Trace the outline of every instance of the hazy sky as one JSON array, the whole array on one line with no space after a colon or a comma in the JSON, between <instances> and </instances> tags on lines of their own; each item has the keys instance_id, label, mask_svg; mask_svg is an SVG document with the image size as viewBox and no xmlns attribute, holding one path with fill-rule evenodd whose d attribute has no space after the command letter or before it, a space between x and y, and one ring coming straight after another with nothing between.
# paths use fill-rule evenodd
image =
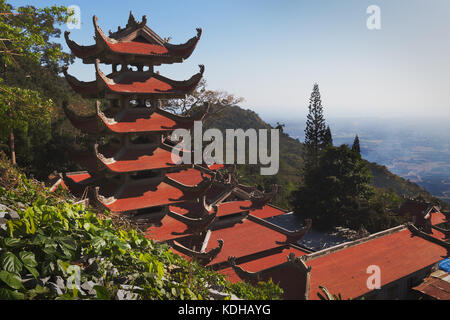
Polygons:
<instances>
[{"instance_id":1,"label":"hazy sky","mask_svg":"<svg viewBox=\"0 0 450 320\"><path fill-rule=\"evenodd\" d=\"M173 1L134 0L122 1L56 1L9 1L14 5L32 4L38 6L53 5L78 5L81 9L81 30L71 30L71 38L84 46L93 44L94 29L91 21L94 14L99 17L99 24L105 32L125 26L131 9L138 20L147 15L149 27L163 37L172 37L171 43L182 43L196 34L195 27L203 28L202 39L191 57L185 63L158 67L162 74L177 80L187 79L198 70L197 64L205 64L205 75L209 88L227 91L245 98L243 105L266 117L285 115L287 118L304 117L314 81L319 83L326 115L333 117L354 115L375 117L422 116L450 117L450 0L370 0L306 0L270 0L195 0ZM70 67L68 72L83 80L93 80L95 76L93 65L83 65L78 58L76 64ZM381 30L369 30L365 24L369 16L365 11L372 4L381 8Z\"/></svg>"}]
</instances>

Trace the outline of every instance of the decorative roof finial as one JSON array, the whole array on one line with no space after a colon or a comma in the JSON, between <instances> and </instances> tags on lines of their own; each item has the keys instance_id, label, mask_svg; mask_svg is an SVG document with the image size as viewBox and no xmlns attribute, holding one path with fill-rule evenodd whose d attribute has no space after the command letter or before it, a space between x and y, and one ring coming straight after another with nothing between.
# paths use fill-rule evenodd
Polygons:
<instances>
[{"instance_id":1,"label":"decorative roof finial","mask_svg":"<svg viewBox=\"0 0 450 320\"><path fill-rule=\"evenodd\" d=\"M137 24L137 22L134 17L131 10L130 11L128 22L126 26L127 27L133 26Z\"/></svg>"}]
</instances>

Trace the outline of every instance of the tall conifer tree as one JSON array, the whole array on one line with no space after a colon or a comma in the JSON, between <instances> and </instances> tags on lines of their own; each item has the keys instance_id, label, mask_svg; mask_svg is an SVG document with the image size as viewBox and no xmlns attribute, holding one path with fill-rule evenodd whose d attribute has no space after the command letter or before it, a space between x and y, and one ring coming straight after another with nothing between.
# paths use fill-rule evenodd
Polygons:
<instances>
[{"instance_id":1,"label":"tall conifer tree","mask_svg":"<svg viewBox=\"0 0 450 320\"><path fill-rule=\"evenodd\" d=\"M321 98L318 84L316 83L313 88L313 91L310 98L309 110L305 131L305 143L307 154L307 165L314 167L318 166L317 165L320 151L324 148L325 144L325 132L326 134L325 120L323 114L323 110Z\"/></svg>"},{"instance_id":2,"label":"tall conifer tree","mask_svg":"<svg viewBox=\"0 0 450 320\"><path fill-rule=\"evenodd\" d=\"M329 147L333 146L333 141L330 127L328 126L327 126L324 137L324 145L325 147Z\"/></svg>"},{"instance_id":3,"label":"tall conifer tree","mask_svg":"<svg viewBox=\"0 0 450 320\"><path fill-rule=\"evenodd\" d=\"M359 155L361 151L360 150L360 146L359 139L358 135L356 135L352 146L352 151L357 152Z\"/></svg>"}]
</instances>

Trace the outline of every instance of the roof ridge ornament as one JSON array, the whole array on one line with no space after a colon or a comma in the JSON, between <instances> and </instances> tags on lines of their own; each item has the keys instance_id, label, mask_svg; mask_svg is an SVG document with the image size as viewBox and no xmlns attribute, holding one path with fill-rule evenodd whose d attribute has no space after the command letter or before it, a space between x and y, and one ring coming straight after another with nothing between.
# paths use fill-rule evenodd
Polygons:
<instances>
[{"instance_id":1,"label":"roof ridge ornament","mask_svg":"<svg viewBox=\"0 0 450 320\"><path fill-rule=\"evenodd\" d=\"M141 223L160 224L162 219L169 213L169 206L167 205L157 212L147 213L139 213L133 214L130 218L136 223Z\"/></svg>"},{"instance_id":2,"label":"roof ridge ornament","mask_svg":"<svg viewBox=\"0 0 450 320\"><path fill-rule=\"evenodd\" d=\"M131 10L130 11L130 12L128 20L126 27L127 28L132 27L136 27L143 28L147 23L147 19L146 15L143 15L142 20L141 22L138 22L135 18Z\"/></svg>"},{"instance_id":3,"label":"roof ridge ornament","mask_svg":"<svg viewBox=\"0 0 450 320\"><path fill-rule=\"evenodd\" d=\"M272 191L267 193L265 193L261 196L257 196L251 195L250 196L251 205L245 208L251 211L261 209L267 204L276 196L278 192L280 187L276 184L275 183L272 187Z\"/></svg>"},{"instance_id":4,"label":"roof ridge ornament","mask_svg":"<svg viewBox=\"0 0 450 320\"><path fill-rule=\"evenodd\" d=\"M221 251L225 242L221 238L217 240L218 243L218 247L214 248L207 252L203 251L198 252L198 251L193 250L184 246L175 240L172 241L171 246L176 250L182 253L187 255L200 264L204 266L206 265L214 259Z\"/></svg>"}]
</instances>

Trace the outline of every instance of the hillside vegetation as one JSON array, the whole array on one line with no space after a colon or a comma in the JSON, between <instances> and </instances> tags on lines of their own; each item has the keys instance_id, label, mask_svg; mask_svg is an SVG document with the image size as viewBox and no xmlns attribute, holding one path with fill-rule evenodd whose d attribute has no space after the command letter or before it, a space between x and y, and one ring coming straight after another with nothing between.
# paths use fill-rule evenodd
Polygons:
<instances>
[{"instance_id":1,"label":"hillside vegetation","mask_svg":"<svg viewBox=\"0 0 450 320\"><path fill-rule=\"evenodd\" d=\"M238 171L240 175L240 182L252 185L255 184L261 189L265 189L270 190L272 184L277 183L283 187L281 191L274 201L274 203L284 208L291 209L290 203L288 199L291 193L302 180L301 171L304 165L304 144L284 133L280 134L280 169L278 174L274 176L259 176L259 166L255 165L246 165L238 166ZM375 188L394 192L399 196L415 197L420 196L430 201L440 201L416 184L406 180L392 173L384 166L362 160L366 163L373 178L371 183ZM270 129L273 127L265 122L252 110L245 110L237 106L229 107L223 109L218 116L208 119L205 123L204 128L217 128L223 131L228 128L233 129L241 128L245 130L250 128L261 129Z\"/></svg>"},{"instance_id":2,"label":"hillside vegetation","mask_svg":"<svg viewBox=\"0 0 450 320\"><path fill-rule=\"evenodd\" d=\"M74 203L63 194L56 195L50 192L39 182L26 178L24 174L10 166L4 155L0 155L0 201L3 211L8 212L5 218L0 219L0 299L209 299L218 298L209 289L221 291L221 298L229 299L232 294L244 299L278 299L283 291L272 283L259 283L256 288L245 283L235 284L228 283L223 276L198 265L172 253L167 245L155 243L145 238L138 230L130 228L104 213L96 212Z\"/></svg>"}]
</instances>

